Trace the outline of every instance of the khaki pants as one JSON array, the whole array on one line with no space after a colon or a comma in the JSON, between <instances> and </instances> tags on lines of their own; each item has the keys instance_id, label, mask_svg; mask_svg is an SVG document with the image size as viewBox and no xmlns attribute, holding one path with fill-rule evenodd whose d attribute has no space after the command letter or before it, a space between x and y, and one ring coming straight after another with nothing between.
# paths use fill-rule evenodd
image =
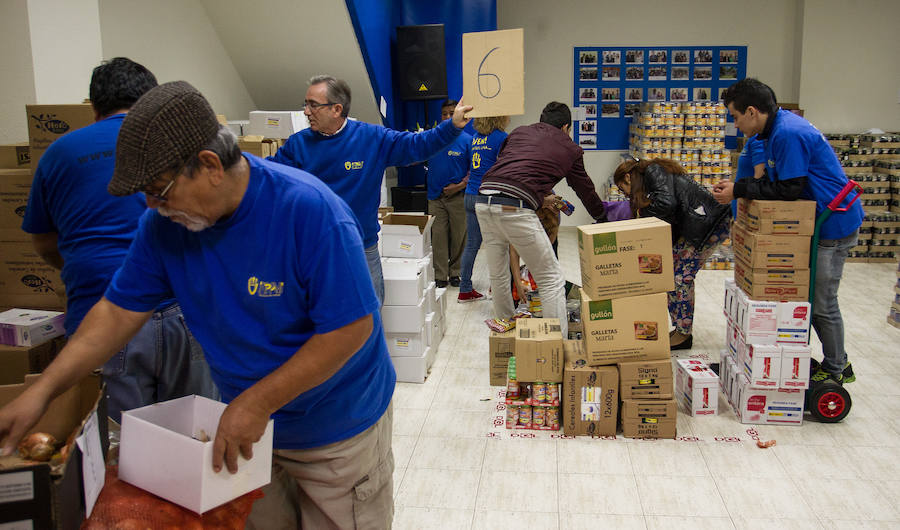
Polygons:
<instances>
[{"instance_id":1,"label":"khaki pants","mask_svg":"<svg viewBox=\"0 0 900 530\"><path fill-rule=\"evenodd\" d=\"M428 201L429 214L435 217L432 227L433 264L435 271L435 279L446 281L451 277L460 277L461 259L466 239L466 216L464 202L465 193L461 191L450 197L443 195L437 199Z\"/></svg>"},{"instance_id":2,"label":"khaki pants","mask_svg":"<svg viewBox=\"0 0 900 530\"><path fill-rule=\"evenodd\" d=\"M392 404L377 423L365 431L349 439L321 447L303 450L275 450L273 456L272 482L263 489L265 497L255 502L246 528L263 530L276 529L390 529L393 517L393 489L392 478L394 467L392 451Z\"/></svg>"}]
</instances>

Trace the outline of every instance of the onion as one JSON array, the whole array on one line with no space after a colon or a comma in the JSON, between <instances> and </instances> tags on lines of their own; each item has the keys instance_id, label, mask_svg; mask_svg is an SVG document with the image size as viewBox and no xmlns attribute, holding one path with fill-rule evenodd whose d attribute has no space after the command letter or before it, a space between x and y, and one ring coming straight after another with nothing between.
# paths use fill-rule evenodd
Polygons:
<instances>
[{"instance_id":1,"label":"onion","mask_svg":"<svg viewBox=\"0 0 900 530\"><path fill-rule=\"evenodd\" d=\"M18 446L19 453L22 458L38 461L49 461L54 453L58 441L52 435L45 433L33 433L23 439Z\"/></svg>"}]
</instances>

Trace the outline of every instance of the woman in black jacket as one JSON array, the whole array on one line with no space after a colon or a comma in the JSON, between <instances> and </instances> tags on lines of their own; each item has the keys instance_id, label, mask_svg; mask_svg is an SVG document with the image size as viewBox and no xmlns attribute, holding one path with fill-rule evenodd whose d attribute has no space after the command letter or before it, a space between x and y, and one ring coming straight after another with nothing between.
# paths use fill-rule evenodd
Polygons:
<instances>
[{"instance_id":1,"label":"woman in black jacket","mask_svg":"<svg viewBox=\"0 0 900 530\"><path fill-rule=\"evenodd\" d=\"M692 345L692 329L694 310L694 279L706 259L729 236L730 207L717 203L712 194L687 175L683 167L673 160L657 158L652 160L633 159L620 164L614 174L614 182L630 200L633 217L656 217L671 224L673 244L675 289L668 294L668 309L675 328L670 334L671 349L689 349Z\"/></svg>"}]
</instances>

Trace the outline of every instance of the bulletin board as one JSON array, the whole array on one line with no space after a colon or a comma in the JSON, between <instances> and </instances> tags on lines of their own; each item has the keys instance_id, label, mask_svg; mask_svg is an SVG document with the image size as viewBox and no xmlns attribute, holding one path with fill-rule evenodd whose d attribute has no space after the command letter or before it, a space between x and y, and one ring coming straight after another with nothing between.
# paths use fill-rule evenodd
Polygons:
<instances>
[{"instance_id":1,"label":"bulletin board","mask_svg":"<svg viewBox=\"0 0 900 530\"><path fill-rule=\"evenodd\" d=\"M640 103L658 101L719 101L722 90L746 76L747 46L661 46L655 47L617 46L613 47L574 47L574 94L573 133L575 141L585 150L624 150L628 148L629 128L633 114L639 111ZM726 146L735 144L732 137L726 139Z\"/></svg>"}]
</instances>

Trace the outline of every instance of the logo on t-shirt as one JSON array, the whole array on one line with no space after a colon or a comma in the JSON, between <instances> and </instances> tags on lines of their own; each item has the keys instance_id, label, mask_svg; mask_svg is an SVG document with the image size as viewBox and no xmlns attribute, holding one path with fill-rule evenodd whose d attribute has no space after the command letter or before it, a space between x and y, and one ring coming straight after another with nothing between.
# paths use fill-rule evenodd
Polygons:
<instances>
[{"instance_id":1,"label":"logo on t-shirt","mask_svg":"<svg viewBox=\"0 0 900 530\"><path fill-rule=\"evenodd\" d=\"M247 287L248 291L251 296L268 297L277 297L282 295L284 282L274 282L262 281L252 275L248 280Z\"/></svg>"},{"instance_id":2,"label":"logo on t-shirt","mask_svg":"<svg viewBox=\"0 0 900 530\"><path fill-rule=\"evenodd\" d=\"M447 154L452 157L453 156L462 156L462 154L460 151L448 150Z\"/></svg>"},{"instance_id":3,"label":"logo on t-shirt","mask_svg":"<svg viewBox=\"0 0 900 530\"><path fill-rule=\"evenodd\" d=\"M775 166L775 161L771 159L770 158L767 162L767 163L770 168L774 168Z\"/></svg>"},{"instance_id":4,"label":"logo on t-shirt","mask_svg":"<svg viewBox=\"0 0 900 530\"><path fill-rule=\"evenodd\" d=\"M345 169L349 171L350 170L355 170L362 169L363 167L364 161L346 161L344 165Z\"/></svg>"}]
</instances>

